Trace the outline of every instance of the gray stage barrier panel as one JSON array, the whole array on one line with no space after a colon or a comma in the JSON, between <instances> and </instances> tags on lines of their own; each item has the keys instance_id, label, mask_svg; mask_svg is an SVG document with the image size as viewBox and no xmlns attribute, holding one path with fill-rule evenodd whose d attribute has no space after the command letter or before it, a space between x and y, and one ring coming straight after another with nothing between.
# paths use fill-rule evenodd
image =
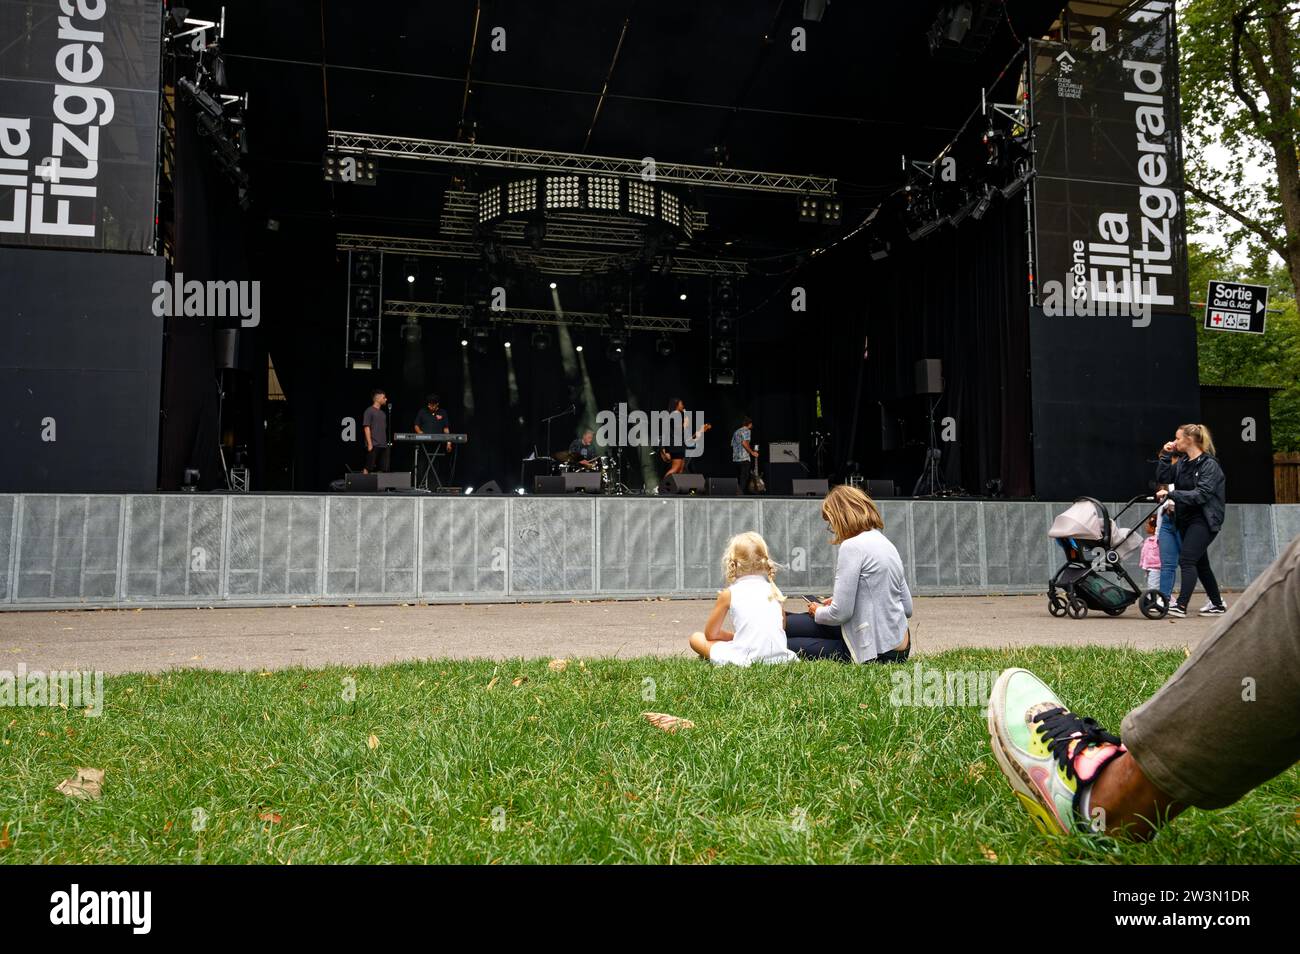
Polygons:
<instances>
[{"instance_id":1,"label":"gray stage barrier panel","mask_svg":"<svg viewBox=\"0 0 1300 954\"><path fill-rule=\"evenodd\" d=\"M752 529L763 534L779 567L778 583L788 595L830 591L836 554L815 498L544 497L511 495L482 497L132 494L128 495L0 494L0 608L443 602L712 595L723 583L719 557L730 535ZM881 500L886 533L898 549L916 595L1042 593L1062 560L1060 548L1046 536L1052 520L1069 504L1019 501ZM1300 505L1229 505L1222 531L1210 551L1222 584L1241 589L1257 576L1300 532ZM1143 582L1136 552L1125 561L1136 580ZM1120 522L1131 527L1146 511L1135 508Z\"/></svg>"}]
</instances>

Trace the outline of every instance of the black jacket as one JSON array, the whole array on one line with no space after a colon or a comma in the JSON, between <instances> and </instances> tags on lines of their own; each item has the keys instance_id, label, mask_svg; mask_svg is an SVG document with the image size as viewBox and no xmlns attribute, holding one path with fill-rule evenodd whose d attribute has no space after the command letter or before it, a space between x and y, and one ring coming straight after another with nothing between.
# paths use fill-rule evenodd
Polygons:
<instances>
[{"instance_id":1,"label":"black jacket","mask_svg":"<svg viewBox=\"0 0 1300 954\"><path fill-rule=\"evenodd\" d=\"M1157 483L1163 486L1173 483L1176 488L1168 495L1175 503L1175 519L1178 526L1185 526L1198 514L1202 514L1211 531L1216 533L1223 524L1226 502L1226 477L1217 459L1204 453L1194 460L1184 458L1176 463L1171 463L1170 456L1162 452L1158 460L1156 477Z\"/></svg>"}]
</instances>

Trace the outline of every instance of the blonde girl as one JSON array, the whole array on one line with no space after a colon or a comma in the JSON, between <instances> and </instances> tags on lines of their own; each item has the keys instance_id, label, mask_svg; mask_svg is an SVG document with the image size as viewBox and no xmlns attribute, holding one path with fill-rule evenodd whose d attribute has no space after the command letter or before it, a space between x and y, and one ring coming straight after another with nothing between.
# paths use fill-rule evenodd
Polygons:
<instances>
[{"instance_id":1,"label":"blonde girl","mask_svg":"<svg viewBox=\"0 0 1300 954\"><path fill-rule=\"evenodd\" d=\"M783 595L775 584L776 565L771 559L766 542L757 532L745 532L731 538L722 557L722 568L727 587L720 592L703 630L691 634L689 645L700 656L717 665L729 664L747 666L756 662L775 663L788 662L796 657L787 647L784 626ZM735 630L722 629L729 613Z\"/></svg>"}]
</instances>

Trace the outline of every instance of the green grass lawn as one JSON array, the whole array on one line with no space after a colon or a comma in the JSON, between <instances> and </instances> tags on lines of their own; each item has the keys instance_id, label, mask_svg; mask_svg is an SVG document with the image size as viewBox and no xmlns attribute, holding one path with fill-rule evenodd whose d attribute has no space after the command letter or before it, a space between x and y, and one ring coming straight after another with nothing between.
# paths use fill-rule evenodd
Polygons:
<instances>
[{"instance_id":1,"label":"green grass lawn","mask_svg":"<svg viewBox=\"0 0 1300 954\"><path fill-rule=\"evenodd\" d=\"M684 658L589 661L553 673L544 660L505 663L432 661L382 667L238 674L191 671L108 678L102 718L56 709L0 709L0 832L0 862L111 863L529 862L1292 863L1300 856L1300 771L1294 768L1223 812L1189 812L1149 845L1121 845L1094 838L1043 838L1032 827L995 766L979 707L924 708L890 705L891 669L821 663L720 670ZM1124 712L1154 692L1183 659L1183 653L1085 649L950 652L922 659L927 668L992 671L1023 664L1053 684L1067 703L1116 731ZM54 791L79 765L106 770L102 799L82 802ZM640 718L647 709L694 720L696 728L669 735ZM347 677L355 679L355 702L343 699ZM206 822L195 832L195 809Z\"/></svg>"}]
</instances>

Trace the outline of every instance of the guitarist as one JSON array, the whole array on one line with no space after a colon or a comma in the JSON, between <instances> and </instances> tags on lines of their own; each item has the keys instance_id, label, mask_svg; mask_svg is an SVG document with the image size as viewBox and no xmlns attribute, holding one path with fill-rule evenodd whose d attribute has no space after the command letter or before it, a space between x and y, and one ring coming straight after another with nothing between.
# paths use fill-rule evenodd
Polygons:
<instances>
[{"instance_id":1,"label":"guitarist","mask_svg":"<svg viewBox=\"0 0 1300 954\"><path fill-rule=\"evenodd\" d=\"M686 472L687 468L686 450L688 446L694 447L699 440L713 425L705 424L692 435L687 432L690 419L683 400L675 398L669 402L670 425L669 430L673 436L670 440L680 436L681 442L661 449L660 456L670 466L662 479L666 482L670 477Z\"/></svg>"},{"instance_id":2,"label":"guitarist","mask_svg":"<svg viewBox=\"0 0 1300 954\"><path fill-rule=\"evenodd\" d=\"M737 470L741 495L751 493L751 478L755 461L759 452L751 445L753 420L751 415L745 414L740 425L733 433L731 442L732 458Z\"/></svg>"}]
</instances>

